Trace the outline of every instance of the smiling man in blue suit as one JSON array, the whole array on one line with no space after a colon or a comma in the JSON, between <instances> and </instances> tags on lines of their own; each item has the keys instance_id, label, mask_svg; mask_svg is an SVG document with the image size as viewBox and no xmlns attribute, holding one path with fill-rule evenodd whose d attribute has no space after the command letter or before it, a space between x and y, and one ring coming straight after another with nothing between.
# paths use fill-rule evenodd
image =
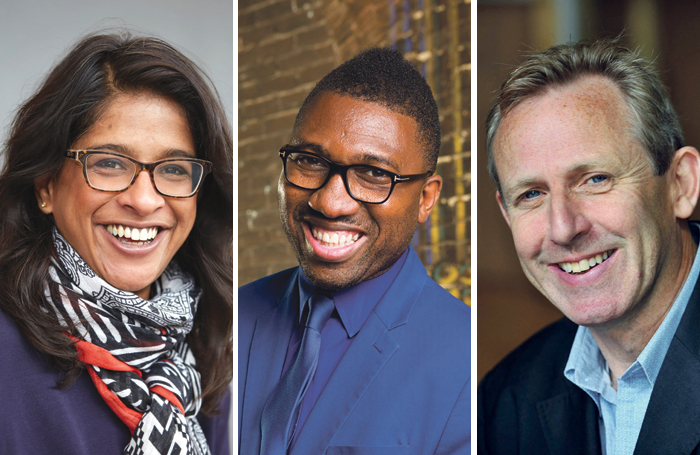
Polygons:
<instances>
[{"instance_id":1,"label":"smiling man in blue suit","mask_svg":"<svg viewBox=\"0 0 700 455\"><path fill-rule=\"evenodd\" d=\"M469 454L470 446L470 313L468 307L445 291L429 277L410 244L417 224L426 221L439 197L443 179L434 174L440 145L440 127L436 103L425 80L398 52L377 47L364 52L335 69L318 84L303 103L295 122L290 142L279 151L283 164L278 187L279 210L283 227L301 266L266 277L239 289L239 421L241 454Z\"/></svg>"}]
</instances>

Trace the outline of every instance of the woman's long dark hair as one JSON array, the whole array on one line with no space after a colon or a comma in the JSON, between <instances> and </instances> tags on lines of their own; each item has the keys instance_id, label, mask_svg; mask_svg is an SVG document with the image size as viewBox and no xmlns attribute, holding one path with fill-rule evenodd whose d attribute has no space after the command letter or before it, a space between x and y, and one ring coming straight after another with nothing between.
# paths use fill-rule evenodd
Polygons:
<instances>
[{"instance_id":1,"label":"woman's long dark hair","mask_svg":"<svg viewBox=\"0 0 700 455\"><path fill-rule=\"evenodd\" d=\"M186 113L198 157L213 162L213 175L206 179L199 193L196 219L191 233L175 257L179 264L194 276L204 293L188 341L195 355L203 384L203 412L210 415L214 412L232 378L232 189L233 148L230 128L217 93L210 81L195 64L168 44L156 38L133 37L128 33L93 35L83 38L49 74L38 91L17 112L4 153L5 166L0 178L0 308L18 324L24 336L38 349L50 355L66 373L59 385L69 387L85 365L78 361L76 350L53 315L41 310L52 247L51 228L54 220L39 210L34 185L35 180L55 176L63 164L65 151L98 120L109 100L121 93L146 93L164 97L179 104Z\"/></svg>"}]
</instances>

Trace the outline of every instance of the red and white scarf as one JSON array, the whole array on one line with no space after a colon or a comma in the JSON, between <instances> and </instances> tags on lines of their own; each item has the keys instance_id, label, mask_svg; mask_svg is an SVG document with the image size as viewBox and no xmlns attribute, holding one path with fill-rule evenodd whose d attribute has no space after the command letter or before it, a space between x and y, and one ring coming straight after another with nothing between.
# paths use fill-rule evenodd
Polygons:
<instances>
[{"instance_id":1,"label":"red and white scarf","mask_svg":"<svg viewBox=\"0 0 700 455\"><path fill-rule=\"evenodd\" d=\"M132 293L115 288L95 274L54 227L54 253L49 271L51 279L45 286L46 310L55 312L60 323L67 328L69 319L77 330L67 335L76 340L76 348L99 392L109 406L128 427L133 437L123 453L131 455L153 455L170 454L205 455L210 453L205 437L196 419L201 403L200 373L194 368L195 360L184 338L191 330L201 291L195 286L194 279L172 262L154 284L156 296L150 300L144 300Z\"/></svg>"}]
</instances>

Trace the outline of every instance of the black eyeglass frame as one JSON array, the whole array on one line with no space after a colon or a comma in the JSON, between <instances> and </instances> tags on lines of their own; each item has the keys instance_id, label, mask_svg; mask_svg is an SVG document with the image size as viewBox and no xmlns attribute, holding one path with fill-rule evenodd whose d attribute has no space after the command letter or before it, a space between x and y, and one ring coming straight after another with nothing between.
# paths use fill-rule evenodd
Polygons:
<instances>
[{"instance_id":1,"label":"black eyeglass frame","mask_svg":"<svg viewBox=\"0 0 700 455\"><path fill-rule=\"evenodd\" d=\"M140 172L144 170L148 171L153 187L157 193L164 197L177 198L189 198L194 196L199 191L205 178L212 171L213 165L210 161L193 158L181 157L166 158L149 163L140 162L126 155L110 151L85 149L87 150L67 150L65 156L73 159L81 163L83 170L83 174L86 182L93 190L104 192L112 192L119 193L127 190L132 186ZM126 159L132 162L136 165L136 170L129 184L126 188L119 190L109 190L97 188L90 183L87 173L87 169L86 160L89 155L98 154L98 153L111 155ZM191 194L184 196L175 196L163 193L158 188L154 179L154 169L159 165L163 163L174 161L185 161L197 163L202 166L202 176L196 188Z\"/></svg>"},{"instance_id":2,"label":"black eyeglass frame","mask_svg":"<svg viewBox=\"0 0 700 455\"><path fill-rule=\"evenodd\" d=\"M431 171L419 174L402 175L374 166L362 164L343 165L335 163L322 156L303 150L298 150L284 147L279 150L279 157L283 160L284 173L286 181L291 185L298 188L308 190L317 190L323 188L334 174L340 174L342 178L346 191L351 198L359 202L370 204L381 204L387 201L391 195L396 184L422 179L430 176L434 173ZM391 176L391 186L385 199L378 202L373 202L365 201L354 196L350 189L347 177L347 170L353 167L364 167L378 170ZM316 188L306 188L291 182L287 173L287 159L290 153L297 153L311 156L324 162L329 166L328 174L324 182Z\"/></svg>"}]
</instances>

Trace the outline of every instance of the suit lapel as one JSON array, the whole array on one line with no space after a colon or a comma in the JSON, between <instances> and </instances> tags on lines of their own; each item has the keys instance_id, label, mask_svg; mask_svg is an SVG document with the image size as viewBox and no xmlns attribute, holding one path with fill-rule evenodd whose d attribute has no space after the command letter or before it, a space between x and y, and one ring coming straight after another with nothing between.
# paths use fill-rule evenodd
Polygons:
<instances>
[{"instance_id":1,"label":"suit lapel","mask_svg":"<svg viewBox=\"0 0 700 455\"><path fill-rule=\"evenodd\" d=\"M600 440L598 426L598 412L594 402L586 393L567 381L563 386L568 390L549 399L538 402L537 407L540 420L550 455L578 454L597 455L601 453Z\"/></svg>"},{"instance_id":2,"label":"suit lapel","mask_svg":"<svg viewBox=\"0 0 700 455\"><path fill-rule=\"evenodd\" d=\"M246 379L241 432L240 454L259 453L261 436L260 423L262 413L266 400L280 379L289 342L294 325L294 317L289 314L295 314L295 309L298 305L298 295L296 288L298 272L295 272L278 296L278 305L268 312L260 316L255 326L251 346Z\"/></svg>"},{"instance_id":3,"label":"suit lapel","mask_svg":"<svg viewBox=\"0 0 700 455\"><path fill-rule=\"evenodd\" d=\"M323 454L334 436L369 386L387 362L398 348L398 344L375 314L372 313L341 360L304 424L295 443L290 451L290 455L310 455Z\"/></svg>"},{"instance_id":4,"label":"suit lapel","mask_svg":"<svg viewBox=\"0 0 700 455\"><path fill-rule=\"evenodd\" d=\"M303 426L295 443L291 448L290 455L310 455L323 454L333 438L373 381L394 353L399 349L399 345L391 334L392 329L407 323L411 310L419 295L427 278L425 270L416 253L409 247L408 257L401 270L390 287L370 315L336 368Z\"/></svg>"},{"instance_id":5,"label":"suit lapel","mask_svg":"<svg viewBox=\"0 0 700 455\"><path fill-rule=\"evenodd\" d=\"M634 455L669 453L681 455L693 453L700 442L700 374L700 312L700 287L697 282L693 293L659 372L645 416L635 450Z\"/></svg>"}]
</instances>

